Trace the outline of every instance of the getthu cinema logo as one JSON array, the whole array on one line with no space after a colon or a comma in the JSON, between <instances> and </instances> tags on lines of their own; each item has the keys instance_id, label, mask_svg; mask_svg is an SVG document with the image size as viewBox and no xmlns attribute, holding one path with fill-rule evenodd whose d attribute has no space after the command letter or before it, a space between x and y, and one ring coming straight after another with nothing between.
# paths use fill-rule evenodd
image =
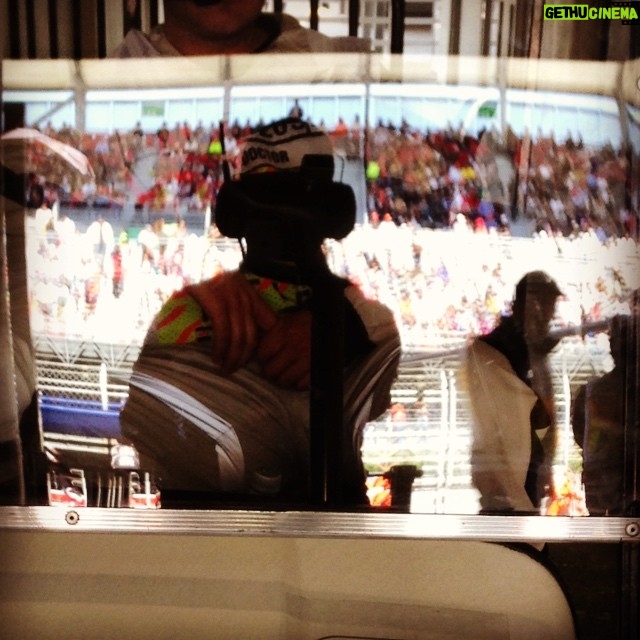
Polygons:
<instances>
[{"instance_id":1,"label":"getthu cinema logo","mask_svg":"<svg viewBox=\"0 0 640 640\"><path fill-rule=\"evenodd\" d=\"M639 12L640 10L640 3L636 2L613 2L606 6L593 7L587 4L545 4L543 10L544 20L621 20L621 24L626 25L640 24Z\"/></svg>"}]
</instances>

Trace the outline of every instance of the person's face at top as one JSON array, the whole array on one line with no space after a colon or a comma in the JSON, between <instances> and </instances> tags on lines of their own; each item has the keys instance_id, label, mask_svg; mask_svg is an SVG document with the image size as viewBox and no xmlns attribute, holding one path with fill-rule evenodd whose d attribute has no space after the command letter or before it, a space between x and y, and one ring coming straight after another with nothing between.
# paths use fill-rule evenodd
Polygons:
<instances>
[{"instance_id":1,"label":"person's face at top","mask_svg":"<svg viewBox=\"0 0 640 640\"><path fill-rule=\"evenodd\" d=\"M556 298L549 296L527 296L525 307L524 327L527 343L532 347L541 346L549 335L550 323L555 314L556 304Z\"/></svg>"},{"instance_id":2,"label":"person's face at top","mask_svg":"<svg viewBox=\"0 0 640 640\"><path fill-rule=\"evenodd\" d=\"M165 14L164 27L166 37L177 50L184 55L201 55L227 53L250 53L258 48L267 34L263 33L255 21L262 11L265 0L164 0L164 10Z\"/></svg>"}]
</instances>

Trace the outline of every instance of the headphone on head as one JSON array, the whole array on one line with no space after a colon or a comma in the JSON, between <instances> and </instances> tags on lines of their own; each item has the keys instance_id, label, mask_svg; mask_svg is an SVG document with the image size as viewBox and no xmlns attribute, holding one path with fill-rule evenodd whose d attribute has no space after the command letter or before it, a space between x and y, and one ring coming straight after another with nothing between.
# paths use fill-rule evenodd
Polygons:
<instances>
[{"instance_id":1,"label":"headphone on head","mask_svg":"<svg viewBox=\"0 0 640 640\"><path fill-rule=\"evenodd\" d=\"M215 208L215 221L221 233L229 238L244 239L252 223L258 222L271 224L322 239L326 238L339 239L346 237L354 227L356 218L356 202L353 190L349 185L333 181L334 156L318 154L308 154L303 157L300 169L260 173L246 174L236 180L230 179L228 168L225 172L225 180L218 193Z\"/></svg>"}]
</instances>

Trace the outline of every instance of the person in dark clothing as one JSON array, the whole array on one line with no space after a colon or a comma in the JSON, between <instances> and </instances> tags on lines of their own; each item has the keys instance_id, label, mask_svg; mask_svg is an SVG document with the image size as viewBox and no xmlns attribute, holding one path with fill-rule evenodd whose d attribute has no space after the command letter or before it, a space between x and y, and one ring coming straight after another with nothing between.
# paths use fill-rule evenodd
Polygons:
<instances>
[{"instance_id":1,"label":"person in dark clothing","mask_svg":"<svg viewBox=\"0 0 640 640\"><path fill-rule=\"evenodd\" d=\"M377 380L367 411L358 411L357 419L373 419L387 409L399 358L399 334L390 309L365 297L355 285L330 273L316 226L319 220L322 228L336 213L322 194L346 186L332 182L333 168L320 176L316 185L307 170L307 159L333 159L331 139L319 128L293 117L260 128L245 141L242 154L242 171L239 179L223 186L217 201L216 220L223 234L243 239L247 247L239 270L224 273L176 292L165 304L152 323L130 380L130 395L121 416L122 432L140 452L142 462L166 487L185 492L232 493L242 495L264 492L265 476L278 477L269 490L285 501L304 501L309 495L310 405L313 309L327 286L339 288L338 298L343 298L344 315L333 311L332 322L343 316L345 398L361 384L363 370L371 356L382 351L392 355L386 366L376 366L370 377ZM365 501L365 477L359 450L349 431L349 445L345 447L345 493L351 503ZM337 219L338 231L349 233ZM345 415L350 410L345 399Z\"/></svg>"},{"instance_id":2,"label":"person in dark clothing","mask_svg":"<svg viewBox=\"0 0 640 640\"><path fill-rule=\"evenodd\" d=\"M516 286L512 315L504 318L492 332L473 341L468 350L465 366L473 416L472 479L479 493L482 512L537 512L546 487L551 485L551 466L555 450L555 417L552 383L547 357L559 341L549 336L549 324L554 315L557 298L562 295L557 283L543 271L533 271L526 274Z\"/></svg>"},{"instance_id":3,"label":"person in dark clothing","mask_svg":"<svg viewBox=\"0 0 640 640\"><path fill-rule=\"evenodd\" d=\"M638 316L615 316L610 323L610 352L614 362L613 370L593 379L579 389L572 406L572 424L575 440L583 452L583 478L587 508L590 515L598 516L611 515L619 516L638 515L637 491L640 484L640 473L635 462L639 437L632 425L638 414Z\"/></svg>"}]
</instances>

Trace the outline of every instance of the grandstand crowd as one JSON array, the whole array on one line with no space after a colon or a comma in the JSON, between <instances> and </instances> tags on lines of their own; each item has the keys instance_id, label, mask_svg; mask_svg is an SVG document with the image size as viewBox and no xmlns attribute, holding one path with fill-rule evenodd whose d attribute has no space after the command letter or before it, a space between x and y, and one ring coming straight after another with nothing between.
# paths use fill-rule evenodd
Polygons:
<instances>
[{"instance_id":1,"label":"grandstand crowd","mask_svg":"<svg viewBox=\"0 0 640 640\"><path fill-rule=\"evenodd\" d=\"M365 130L356 119L348 127L343 120L328 128L339 154L366 158L368 220L342 242L326 242L327 256L334 271L355 280L370 297L379 299L394 310L406 347L435 348L451 339L488 332L508 309L515 282L527 269L544 268L556 278L565 292L556 321L561 327L601 319L629 311L632 290L639 288L638 203L634 200L631 165L640 161L630 150L588 146L570 138L561 144L549 136L502 136L489 130L476 137L461 130L419 131L407 125L378 124ZM125 327L142 332L159 306L174 289L236 266L241 258L238 244L221 237L215 226L215 197L222 181L221 161L224 156L235 163L242 140L253 128L236 124L227 128L222 140L219 127L183 123L146 133L137 124L130 132L105 135L80 134L67 126L56 132L49 126L42 131L85 152L96 174L88 179L70 171L63 160L34 145L29 148L28 167L32 182L44 188L44 202L29 216L29 274L34 329L66 334L108 331L118 341L127 341ZM208 232L190 229L182 216L186 211L212 217ZM86 229L77 228L73 215L81 209L91 210L94 219ZM154 174L150 189L137 174L150 163ZM142 214L136 227L122 212L128 208ZM531 231L526 238L512 232L516 225Z\"/></svg>"},{"instance_id":2,"label":"grandstand crowd","mask_svg":"<svg viewBox=\"0 0 640 640\"><path fill-rule=\"evenodd\" d=\"M339 154L367 158L368 210L375 220L388 216L398 225L405 223L430 228L449 228L462 220L478 231L495 229L507 232L512 221L521 218L530 220L535 230L567 236L594 228L600 237L638 236L638 204L632 181L632 166L640 161L630 147L615 149L609 144L595 149L569 137L562 143L539 131L535 137L528 132L519 137L509 130L503 134L488 129L475 136L459 128L421 131L403 122L397 126L380 122L365 131L356 116L348 127L341 117L333 126L326 127ZM223 151L233 164L239 162L239 145L258 125L233 123L221 134L219 126L182 122L169 129L165 123L157 132L144 132L138 124L128 132L98 135L82 134L66 126L56 132L49 124L43 132L80 150L88 156L96 175L86 179L68 169L63 159L34 145L29 148L28 169L37 181L44 184L50 201L59 201L62 206L119 208L131 197L139 161L146 153L155 153L154 184L135 196L135 205L162 212L215 209L215 197L223 179L220 164Z\"/></svg>"}]
</instances>

